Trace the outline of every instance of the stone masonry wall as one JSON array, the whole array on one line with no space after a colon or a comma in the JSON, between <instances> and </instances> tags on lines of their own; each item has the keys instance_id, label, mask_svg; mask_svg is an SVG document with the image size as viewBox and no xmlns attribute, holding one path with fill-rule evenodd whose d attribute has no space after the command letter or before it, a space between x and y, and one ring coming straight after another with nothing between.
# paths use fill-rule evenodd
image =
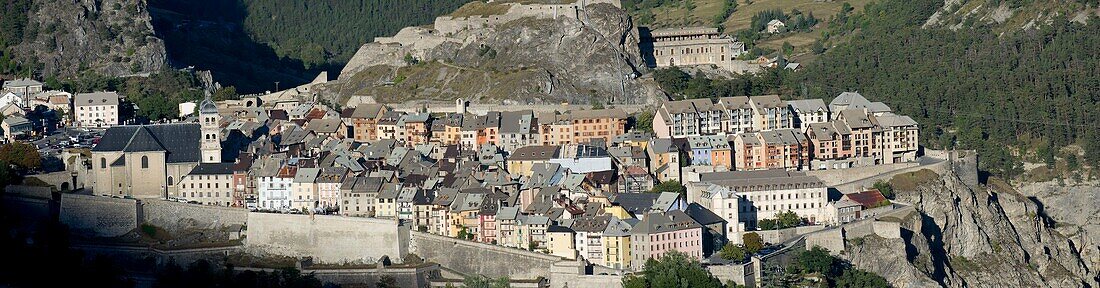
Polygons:
<instances>
[{"instance_id":1,"label":"stone masonry wall","mask_svg":"<svg viewBox=\"0 0 1100 288\"><path fill-rule=\"evenodd\" d=\"M201 205L157 200L147 200L141 202L145 222L162 228L173 234L187 230L203 229L210 230L221 230L231 225L246 225L249 214L248 209Z\"/></svg>"},{"instance_id":2,"label":"stone masonry wall","mask_svg":"<svg viewBox=\"0 0 1100 288\"><path fill-rule=\"evenodd\" d=\"M140 217L137 211L137 201L132 199L124 199L105 197L70 194L61 194L59 221L68 226L72 234L81 236L104 237L114 237L123 235L135 229L140 221Z\"/></svg>"},{"instance_id":3,"label":"stone masonry wall","mask_svg":"<svg viewBox=\"0 0 1100 288\"><path fill-rule=\"evenodd\" d=\"M393 263L400 263L408 250L408 229L388 220L320 215L305 215L258 213L249 213L245 244L249 251L294 257L313 257L314 263L374 263L384 256L388 256Z\"/></svg>"},{"instance_id":4,"label":"stone masonry wall","mask_svg":"<svg viewBox=\"0 0 1100 288\"><path fill-rule=\"evenodd\" d=\"M546 254L463 240L425 233L417 232L412 232L409 251L416 254L426 260L441 264L445 268L468 275L483 275L494 278L508 276L513 279L534 279L538 277L550 278L553 264L563 259Z\"/></svg>"}]
</instances>

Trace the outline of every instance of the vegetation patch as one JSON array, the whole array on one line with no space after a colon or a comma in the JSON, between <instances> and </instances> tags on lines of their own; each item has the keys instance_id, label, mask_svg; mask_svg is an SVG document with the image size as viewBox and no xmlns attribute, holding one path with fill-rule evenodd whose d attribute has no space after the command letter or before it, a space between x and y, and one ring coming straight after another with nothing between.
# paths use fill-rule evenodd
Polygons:
<instances>
[{"instance_id":1,"label":"vegetation patch","mask_svg":"<svg viewBox=\"0 0 1100 288\"><path fill-rule=\"evenodd\" d=\"M919 186L933 181L940 178L940 175L928 169L922 169L920 170L896 175L888 182L894 190L903 191L914 191Z\"/></svg>"}]
</instances>

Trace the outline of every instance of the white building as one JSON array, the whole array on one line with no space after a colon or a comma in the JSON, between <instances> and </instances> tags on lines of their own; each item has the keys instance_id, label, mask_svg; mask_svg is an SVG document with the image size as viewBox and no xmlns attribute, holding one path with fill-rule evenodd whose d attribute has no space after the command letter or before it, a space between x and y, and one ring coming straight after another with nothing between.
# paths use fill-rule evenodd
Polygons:
<instances>
[{"instance_id":1,"label":"white building","mask_svg":"<svg viewBox=\"0 0 1100 288\"><path fill-rule=\"evenodd\" d=\"M178 198L189 201L194 201L204 205L227 206L231 206L233 201L232 193L234 190L232 186L233 174L232 167L233 163L201 163L180 179Z\"/></svg>"},{"instance_id":2,"label":"white building","mask_svg":"<svg viewBox=\"0 0 1100 288\"><path fill-rule=\"evenodd\" d=\"M76 125L80 127L99 128L104 128L118 125L120 120L119 111L119 95L115 92L96 92L94 93L80 93L76 95L73 103L75 112L73 113Z\"/></svg>"},{"instance_id":3,"label":"white building","mask_svg":"<svg viewBox=\"0 0 1100 288\"><path fill-rule=\"evenodd\" d=\"M828 188L823 181L814 176L809 176L804 173L780 170L762 170L760 171L739 171L706 173L700 175L700 182L686 187L689 201L699 203L705 207L717 209L712 211L726 219L733 210L738 214L735 222L727 218L728 227L736 228L735 232L756 230L758 221L765 219L775 219L777 214L784 212L791 211L810 223L822 223L830 221L824 210L828 197ZM737 195L737 208L728 208L732 203L728 194L722 194L722 190L711 185L722 186ZM739 233L730 233L729 238L736 243L741 238ZM725 208L714 207L716 204ZM715 200L716 195L720 200Z\"/></svg>"},{"instance_id":4,"label":"white building","mask_svg":"<svg viewBox=\"0 0 1100 288\"><path fill-rule=\"evenodd\" d=\"M317 188L316 179L320 172L320 168L299 168L293 179L293 184L291 190L291 208L306 211L316 208L317 200Z\"/></svg>"},{"instance_id":5,"label":"white building","mask_svg":"<svg viewBox=\"0 0 1100 288\"><path fill-rule=\"evenodd\" d=\"M283 166L279 159L268 159L259 175L257 184L258 190L258 205L260 209L269 210L287 210L291 208L291 203L290 199L294 176L297 172L297 168L292 166Z\"/></svg>"}]
</instances>

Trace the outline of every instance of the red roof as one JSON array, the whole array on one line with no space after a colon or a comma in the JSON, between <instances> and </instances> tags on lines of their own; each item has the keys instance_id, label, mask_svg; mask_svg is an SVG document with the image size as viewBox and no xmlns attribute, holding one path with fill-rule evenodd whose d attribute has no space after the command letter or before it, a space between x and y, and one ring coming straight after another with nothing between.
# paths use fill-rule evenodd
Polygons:
<instances>
[{"instance_id":1,"label":"red roof","mask_svg":"<svg viewBox=\"0 0 1100 288\"><path fill-rule=\"evenodd\" d=\"M882 203L887 200L878 189L872 189L867 191L856 193L843 195L850 200L858 203L862 205L865 209L875 207L880 203Z\"/></svg>"}]
</instances>

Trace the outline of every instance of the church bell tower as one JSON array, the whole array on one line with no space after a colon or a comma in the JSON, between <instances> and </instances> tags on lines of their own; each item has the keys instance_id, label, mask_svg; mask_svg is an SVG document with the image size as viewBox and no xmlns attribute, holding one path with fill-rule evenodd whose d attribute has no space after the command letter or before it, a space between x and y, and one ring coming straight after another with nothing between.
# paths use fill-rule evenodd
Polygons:
<instances>
[{"instance_id":1,"label":"church bell tower","mask_svg":"<svg viewBox=\"0 0 1100 288\"><path fill-rule=\"evenodd\" d=\"M219 126L220 118L216 104L211 99L209 93L200 105L199 114L202 138L201 143L201 152L202 156L201 163L219 163L222 161L221 156L221 151L220 130Z\"/></svg>"}]
</instances>

